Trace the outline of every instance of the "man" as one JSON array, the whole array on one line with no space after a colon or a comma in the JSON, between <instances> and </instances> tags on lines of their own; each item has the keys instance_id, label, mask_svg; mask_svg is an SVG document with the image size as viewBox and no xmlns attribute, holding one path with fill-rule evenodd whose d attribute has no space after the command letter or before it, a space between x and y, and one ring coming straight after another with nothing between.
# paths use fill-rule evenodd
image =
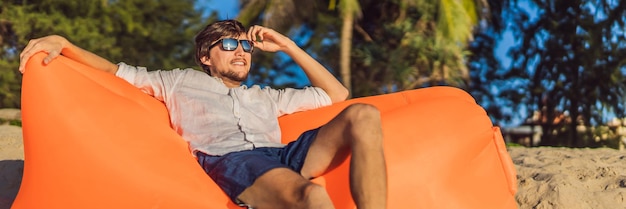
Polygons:
<instances>
[{"instance_id":1,"label":"man","mask_svg":"<svg viewBox=\"0 0 626 209\"><path fill-rule=\"evenodd\" d=\"M344 100L349 93L331 73L288 38L271 29L254 25L248 30L237 20L225 20L210 24L196 36L196 60L206 72L189 69L148 72L145 68L131 66L124 63L114 64L92 53L73 45L65 38L54 35L31 40L20 55L21 63L19 69L23 74L26 61L35 53L43 51L49 54L44 60L45 65L61 54L82 63L113 74L126 80L165 104L169 112L172 126L189 143L193 153L204 170L224 191L234 202L242 206L258 208L334 208L324 188L309 181L336 167L351 154L350 175L351 192L358 208L386 208L386 169L382 145L382 133L379 111L371 105L355 104L348 107L322 127L305 132L295 141L286 145L280 144L280 130L277 119L280 115L316 108ZM282 51L291 57L304 71L313 86L301 89L277 89L241 86L241 82L247 78L251 62L251 54L254 49L270 52Z\"/></svg>"}]
</instances>

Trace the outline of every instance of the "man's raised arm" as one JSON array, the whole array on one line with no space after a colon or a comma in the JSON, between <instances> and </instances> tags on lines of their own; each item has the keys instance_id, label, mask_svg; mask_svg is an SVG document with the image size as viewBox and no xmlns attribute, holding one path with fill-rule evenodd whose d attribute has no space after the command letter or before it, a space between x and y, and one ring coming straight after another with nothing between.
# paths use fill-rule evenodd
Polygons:
<instances>
[{"instance_id":1,"label":"man's raised arm","mask_svg":"<svg viewBox=\"0 0 626 209\"><path fill-rule=\"evenodd\" d=\"M256 48L260 48L261 50L271 52L282 51L291 57L303 70L311 82L312 85L323 89L328 95L333 103L343 101L348 97L349 93L347 89L322 65L294 43L292 40L271 29L260 26L252 26L249 30L247 35L249 40L253 40Z\"/></svg>"}]
</instances>

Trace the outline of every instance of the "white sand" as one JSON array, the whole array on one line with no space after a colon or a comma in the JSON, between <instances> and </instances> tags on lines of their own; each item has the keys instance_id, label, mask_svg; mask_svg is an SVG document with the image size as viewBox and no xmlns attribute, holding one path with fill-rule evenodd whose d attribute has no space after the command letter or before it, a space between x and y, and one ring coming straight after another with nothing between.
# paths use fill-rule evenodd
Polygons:
<instances>
[{"instance_id":1,"label":"white sand","mask_svg":"<svg viewBox=\"0 0 626 209\"><path fill-rule=\"evenodd\" d=\"M626 152L607 148L593 149L551 148L543 147L541 148L508 148L518 174L518 191L516 198L520 209L532 208L541 209L555 208L574 209L626 209Z\"/></svg>"}]
</instances>

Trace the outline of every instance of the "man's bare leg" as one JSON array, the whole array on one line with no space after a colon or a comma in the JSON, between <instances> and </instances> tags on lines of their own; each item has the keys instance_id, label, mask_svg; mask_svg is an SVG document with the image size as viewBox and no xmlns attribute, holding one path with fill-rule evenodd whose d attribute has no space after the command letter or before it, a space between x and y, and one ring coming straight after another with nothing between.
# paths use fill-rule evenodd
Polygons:
<instances>
[{"instance_id":1,"label":"man's bare leg","mask_svg":"<svg viewBox=\"0 0 626 209\"><path fill-rule=\"evenodd\" d=\"M246 204L251 206L255 209L278 209L283 208L287 209L298 208L312 208L321 209L334 208L331 200L326 191L322 186L315 184L304 178L299 174L287 168L277 168L269 171L259 177L251 186L246 189L237 198Z\"/></svg>"},{"instance_id":2,"label":"man's bare leg","mask_svg":"<svg viewBox=\"0 0 626 209\"><path fill-rule=\"evenodd\" d=\"M380 114L376 108L370 105L356 104L348 107L332 120L321 128L310 148L300 175L288 169L280 168L271 170L261 176L239 196L239 199L255 208L330 208L334 207L324 188L309 181L310 178L316 177L337 166L342 162L352 153L350 168L350 185L353 197L359 209L376 208L386 208L387 186L386 168L382 144L382 131L380 121Z\"/></svg>"},{"instance_id":3,"label":"man's bare leg","mask_svg":"<svg viewBox=\"0 0 626 209\"><path fill-rule=\"evenodd\" d=\"M320 128L319 132L308 153L301 174L306 178L316 177L337 166L351 153L352 155L350 165L350 186L353 198L358 208L362 209L373 208L386 208L387 192L387 185L386 166L383 149L383 137L380 119L380 113L374 106L363 104L356 104L348 107L328 123Z\"/></svg>"}]
</instances>

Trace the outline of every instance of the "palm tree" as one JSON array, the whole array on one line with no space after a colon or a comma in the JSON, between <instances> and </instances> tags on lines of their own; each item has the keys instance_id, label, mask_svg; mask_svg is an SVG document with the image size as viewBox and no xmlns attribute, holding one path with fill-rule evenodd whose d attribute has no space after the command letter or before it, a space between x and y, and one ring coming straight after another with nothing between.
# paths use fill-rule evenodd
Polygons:
<instances>
[{"instance_id":1,"label":"palm tree","mask_svg":"<svg viewBox=\"0 0 626 209\"><path fill-rule=\"evenodd\" d=\"M462 77L465 81L469 80L469 73L463 59L463 54L468 42L472 37L473 29L478 22L479 18L479 11L485 11L488 6L486 0L442 0L438 2L432 1L428 4L420 4L413 1L403 0L399 2L400 6L399 16L395 21L396 24L400 24L406 19L407 11L418 7L432 7L434 3L439 10L435 11L439 15L434 19L437 31L436 44L435 48L447 48L456 52L452 59L458 63L455 63L457 71L450 71L450 66L444 65L438 69L433 69L436 77ZM341 78L344 85L352 91L351 70L350 66L352 43L352 33L355 29L355 17L358 18L362 16L360 5L358 0L339 0L339 9L342 20L342 25L340 43L340 66ZM418 79L403 88L410 89L422 85L424 79ZM336 0L331 0L329 7L331 10L335 8ZM425 9L416 8L419 10L425 11ZM461 75L449 75L455 73ZM367 33L363 35L368 37Z\"/></svg>"},{"instance_id":2,"label":"palm tree","mask_svg":"<svg viewBox=\"0 0 626 209\"><path fill-rule=\"evenodd\" d=\"M384 1L371 1L362 0L360 5L365 16L355 24L355 30L360 36L353 37L353 43L352 76L361 83L353 86L355 96L364 96L427 86L443 84L464 87L469 81L469 74L465 62L468 54L467 45L472 39L472 34L479 21L486 17L486 13L489 9L486 0L455 0L423 1L401 0L396 2Z\"/></svg>"},{"instance_id":3,"label":"palm tree","mask_svg":"<svg viewBox=\"0 0 626 209\"><path fill-rule=\"evenodd\" d=\"M358 19L361 15L361 11L360 6L358 0L340 0L339 4L342 18L342 25L340 43L340 70L341 80L345 87L348 88L349 92L352 92L351 75L350 60L351 62L352 37L352 33L354 29L354 23L355 15ZM329 6L332 11L335 7L335 0L331 0Z\"/></svg>"},{"instance_id":4,"label":"palm tree","mask_svg":"<svg viewBox=\"0 0 626 209\"><path fill-rule=\"evenodd\" d=\"M419 4L404 0L405 8L401 13L406 13L406 11L412 7L417 10L427 12L429 8L435 8L435 10L429 11L433 13L432 19L428 20L423 24L427 27L434 26L425 30L434 30L434 41L431 47L446 52L447 55L441 56L432 66L430 80L416 80L404 88L415 88L424 84L423 82L444 82L459 86L463 86L459 79L465 82L469 82L469 74L466 63L467 45L473 38L473 33L480 19L485 17L488 6L486 0L449 0L431 1L430 4ZM402 18L398 18L396 22L402 22Z\"/></svg>"}]
</instances>

